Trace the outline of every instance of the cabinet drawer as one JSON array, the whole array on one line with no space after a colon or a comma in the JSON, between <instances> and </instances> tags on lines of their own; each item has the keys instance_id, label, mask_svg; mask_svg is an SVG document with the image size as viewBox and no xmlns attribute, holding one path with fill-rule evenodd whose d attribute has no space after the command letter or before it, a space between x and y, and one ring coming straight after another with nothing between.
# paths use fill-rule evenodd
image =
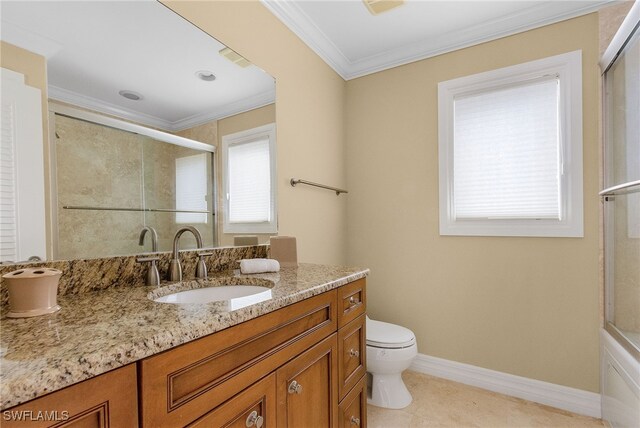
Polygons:
<instances>
[{"instance_id":1,"label":"cabinet drawer","mask_svg":"<svg viewBox=\"0 0 640 428\"><path fill-rule=\"evenodd\" d=\"M275 428L276 424L276 374L271 375L251 386L242 392L196 421L188 426L191 428L207 428L214 427L237 428L257 427L261 426L265 428Z\"/></svg>"},{"instance_id":2,"label":"cabinet drawer","mask_svg":"<svg viewBox=\"0 0 640 428\"><path fill-rule=\"evenodd\" d=\"M337 396L337 343L335 333L277 370L278 427L295 428L323 428L336 426L338 397Z\"/></svg>"},{"instance_id":3,"label":"cabinet drawer","mask_svg":"<svg viewBox=\"0 0 640 428\"><path fill-rule=\"evenodd\" d=\"M339 419L338 428L345 428L366 427L367 405L366 376L361 379L342 401L339 406Z\"/></svg>"},{"instance_id":4,"label":"cabinet drawer","mask_svg":"<svg viewBox=\"0 0 640 428\"><path fill-rule=\"evenodd\" d=\"M79 428L138 427L137 398L137 380L135 363L98 376L4 411L1 424L3 428L18 427L50 427ZM6 420L7 415L15 415L12 420ZM15 420L21 416L28 420L24 421ZM41 419L32 421L28 419L37 418L39 414Z\"/></svg>"},{"instance_id":5,"label":"cabinet drawer","mask_svg":"<svg viewBox=\"0 0 640 428\"><path fill-rule=\"evenodd\" d=\"M359 316L365 313L366 291L366 282L364 278L348 284L338 289L338 327L342 327L344 326Z\"/></svg>"},{"instance_id":6,"label":"cabinet drawer","mask_svg":"<svg viewBox=\"0 0 640 428\"><path fill-rule=\"evenodd\" d=\"M338 369L339 395L341 399L348 393L366 372L366 346L365 315L363 314L338 331L338 345L339 349L338 356L339 360L338 365Z\"/></svg>"},{"instance_id":7,"label":"cabinet drawer","mask_svg":"<svg viewBox=\"0 0 640 428\"><path fill-rule=\"evenodd\" d=\"M141 376L141 409L143 425L148 427L183 426L195 420L238 393L303 351L335 331L337 326L336 289L216 333L141 361L139 365Z\"/></svg>"}]
</instances>

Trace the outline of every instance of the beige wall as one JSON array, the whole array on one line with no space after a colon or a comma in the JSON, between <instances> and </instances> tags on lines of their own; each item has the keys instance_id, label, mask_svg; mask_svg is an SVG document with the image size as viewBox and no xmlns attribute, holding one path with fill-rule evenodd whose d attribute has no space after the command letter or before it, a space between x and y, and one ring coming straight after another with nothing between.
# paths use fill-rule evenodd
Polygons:
<instances>
[{"instance_id":1,"label":"beige wall","mask_svg":"<svg viewBox=\"0 0 640 428\"><path fill-rule=\"evenodd\" d=\"M0 40L0 66L24 75L26 84L41 90L42 110L42 118L44 158L45 192L46 227L47 251L47 258L51 257L51 220L50 212L49 181L50 172L49 167L49 143L47 89L47 70L46 59L42 56Z\"/></svg>"},{"instance_id":2,"label":"beige wall","mask_svg":"<svg viewBox=\"0 0 640 428\"><path fill-rule=\"evenodd\" d=\"M277 98L277 149L279 234L296 236L298 240L298 257L300 261L319 263L344 263L346 258L346 208L347 198L325 190L302 186L291 187L288 182L293 176L341 187L346 185L344 125L345 82L327 65L263 6L260 2L228 1L198 2L194 1L162 1L168 6L275 77Z\"/></svg>"},{"instance_id":3,"label":"beige wall","mask_svg":"<svg viewBox=\"0 0 640 428\"><path fill-rule=\"evenodd\" d=\"M218 147L222 148L222 137L235 133L276 122L276 107L274 103L266 106L225 118L218 121ZM219 150L217 158L218 170L218 211L219 217L218 221L219 239L219 245L224 246L228 246L233 245L235 234L227 234L223 233L224 212L222 208L223 199L222 184L222 155ZM268 243L271 234L253 234L258 237L259 243ZM276 135L276 145L277 143L277 133Z\"/></svg>"},{"instance_id":4,"label":"beige wall","mask_svg":"<svg viewBox=\"0 0 640 428\"><path fill-rule=\"evenodd\" d=\"M443 55L347 82L347 184L350 191L348 209L348 264L369 266L369 313L373 317L407 326L415 332L421 353L580 389L598 391L598 329L599 325L598 254L598 19L596 13ZM571 51L581 49L583 56L584 204L584 238L457 237L439 235L438 218L437 82Z\"/></svg>"},{"instance_id":5,"label":"beige wall","mask_svg":"<svg viewBox=\"0 0 640 428\"><path fill-rule=\"evenodd\" d=\"M260 126L266 125L275 122L276 118L276 104L271 104L269 105L221 119L218 122L218 145L221 146L222 137L231 134L239 132Z\"/></svg>"}]
</instances>

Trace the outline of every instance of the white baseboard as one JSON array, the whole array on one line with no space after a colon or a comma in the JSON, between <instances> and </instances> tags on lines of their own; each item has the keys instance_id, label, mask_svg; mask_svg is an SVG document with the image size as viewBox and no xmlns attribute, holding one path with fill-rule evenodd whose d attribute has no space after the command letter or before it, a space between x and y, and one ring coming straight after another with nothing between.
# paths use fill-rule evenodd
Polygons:
<instances>
[{"instance_id":1,"label":"white baseboard","mask_svg":"<svg viewBox=\"0 0 640 428\"><path fill-rule=\"evenodd\" d=\"M601 398L600 394L500 372L462 363L421 354L418 354L411 365L410 370L442 378L539 403L579 414L597 418L601 418Z\"/></svg>"}]
</instances>

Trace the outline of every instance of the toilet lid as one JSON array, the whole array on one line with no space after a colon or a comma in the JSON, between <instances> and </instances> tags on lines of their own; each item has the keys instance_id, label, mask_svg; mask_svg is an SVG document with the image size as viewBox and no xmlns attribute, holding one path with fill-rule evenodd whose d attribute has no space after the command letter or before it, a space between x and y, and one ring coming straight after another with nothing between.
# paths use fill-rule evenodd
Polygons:
<instances>
[{"instance_id":1,"label":"toilet lid","mask_svg":"<svg viewBox=\"0 0 640 428\"><path fill-rule=\"evenodd\" d=\"M371 346L383 348L401 348L410 346L415 343L415 337L412 331L404 327L384 322L373 320L367 318L366 323L366 332L367 344Z\"/></svg>"}]
</instances>

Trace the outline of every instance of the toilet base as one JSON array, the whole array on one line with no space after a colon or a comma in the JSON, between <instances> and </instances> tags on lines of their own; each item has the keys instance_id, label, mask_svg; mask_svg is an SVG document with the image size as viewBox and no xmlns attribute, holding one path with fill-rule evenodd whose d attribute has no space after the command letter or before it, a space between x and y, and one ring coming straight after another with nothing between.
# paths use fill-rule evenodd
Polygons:
<instances>
[{"instance_id":1,"label":"toilet base","mask_svg":"<svg viewBox=\"0 0 640 428\"><path fill-rule=\"evenodd\" d=\"M368 390L368 403L375 406L392 409L401 409L407 407L412 401L412 397L410 393L407 389L399 373L394 374L371 374L370 394Z\"/></svg>"}]
</instances>

